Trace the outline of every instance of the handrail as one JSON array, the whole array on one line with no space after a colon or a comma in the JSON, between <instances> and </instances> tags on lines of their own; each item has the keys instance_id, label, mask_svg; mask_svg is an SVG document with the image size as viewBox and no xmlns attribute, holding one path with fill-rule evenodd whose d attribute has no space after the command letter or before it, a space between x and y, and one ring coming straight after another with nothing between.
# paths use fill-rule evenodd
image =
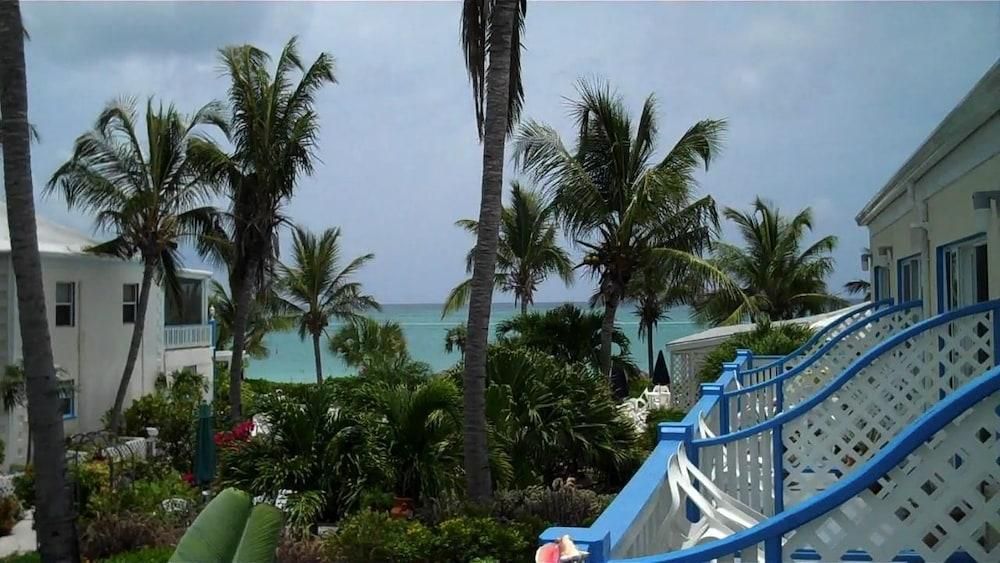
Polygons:
<instances>
[{"instance_id":1,"label":"handrail","mask_svg":"<svg viewBox=\"0 0 1000 563\"><path fill-rule=\"evenodd\" d=\"M930 438L963 413L1000 390L1000 365L971 380L954 393L950 394L918 418L890 442L867 463L848 478L839 481L823 492L746 530L738 532L722 540L683 550L635 558L615 559L612 563L661 563L710 561L762 543L771 538L780 537L842 505L871 486ZM997 307L1000 301L985 303ZM981 307L979 312L992 308Z\"/></svg>"},{"instance_id":2,"label":"handrail","mask_svg":"<svg viewBox=\"0 0 1000 563\"><path fill-rule=\"evenodd\" d=\"M894 300L890 298L869 303L863 306L846 313L817 332L799 347L790 353L766 365L741 372L744 375L750 375L764 371L776 367L792 358L801 354L811 346L824 337L847 319L859 313L878 308L887 305L891 306Z\"/></svg>"},{"instance_id":3,"label":"handrail","mask_svg":"<svg viewBox=\"0 0 1000 563\"><path fill-rule=\"evenodd\" d=\"M723 393L728 397L750 393L767 386L780 383L799 374L825 355L828 351L843 339L867 326L874 321L897 312L922 306L922 301L914 300L883 309L860 321L854 323L845 330L834 337L825 345L794 368L765 381L746 386Z\"/></svg>"},{"instance_id":4,"label":"handrail","mask_svg":"<svg viewBox=\"0 0 1000 563\"><path fill-rule=\"evenodd\" d=\"M693 440L692 445L701 447L725 444L755 434L767 431L783 425L788 421L799 417L827 398L840 388L855 375L885 353L914 336L933 328L960 318L994 310L1000 315L1000 300L992 300L946 313L937 315L914 325L881 342L855 361L817 393L805 401L765 421L746 428L715 437Z\"/></svg>"}]
</instances>

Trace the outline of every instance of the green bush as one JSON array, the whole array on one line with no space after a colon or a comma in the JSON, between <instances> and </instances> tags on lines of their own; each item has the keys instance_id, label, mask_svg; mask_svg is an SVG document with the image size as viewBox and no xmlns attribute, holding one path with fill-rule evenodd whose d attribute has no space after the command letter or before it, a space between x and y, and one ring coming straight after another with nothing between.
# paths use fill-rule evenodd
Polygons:
<instances>
[{"instance_id":1,"label":"green bush","mask_svg":"<svg viewBox=\"0 0 1000 563\"><path fill-rule=\"evenodd\" d=\"M173 553L173 548L168 545L163 547L154 547L144 548L115 555L107 559L101 561L101 563L167 563Z\"/></svg>"},{"instance_id":2,"label":"green bush","mask_svg":"<svg viewBox=\"0 0 1000 563\"><path fill-rule=\"evenodd\" d=\"M131 512L152 515L163 515L162 502L168 499L177 498L187 500L192 507L198 501L199 495L198 491L182 479L180 473L170 472L162 477L151 479L140 479L114 489L108 488L96 492L90 496L86 508L85 514L94 517L100 517L127 512Z\"/></svg>"},{"instance_id":3,"label":"green bush","mask_svg":"<svg viewBox=\"0 0 1000 563\"><path fill-rule=\"evenodd\" d=\"M362 511L343 520L337 531L326 540L327 552L336 563L419 563L435 561L432 557L436 545L434 536L428 528L418 521L399 520L390 518L387 514L367 511Z\"/></svg>"},{"instance_id":4,"label":"green bush","mask_svg":"<svg viewBox=\"0 0 1000 563\"><path fill-rule=\"evenodd\" d=\"M490 518L482 517L462 517L447 520L438 525L434 532L434 554L433 561L452 563L467 563L474 558L488 556L493 557L501 561L530 561L533 543L530 537L530 533L523 524L510 522L502 523Z\"/></svg>"},{"instance_id":5,"label":"green bush","mask_svg":"<svg viewBox=\"0 0 1000 563\"><path fill-rule=\"evenodd\" d=\"M22 505L15 495L0 496L0 536L5 536L10 534L13 527L20 519L23 513Z\"/></svg>"},{"instance_id":6,"label":"green bush","mask_svg":"<svg viewBox=\"0 0 1000 563\"><path fill-rule=\"evenodd\" d=\"M124 553L152 547L166 547L174 545L179 538L182 530L169 524L160 518L146 514L131 512L123 512L115 514L105 514L86 522L80 534L80 545L81 555L88 559L97 560Z\"/></svg>"},{"instance_id":7,"label":"green bush","mask_svg":"<svg viewBox=\"0 0 1000 563\"><path fill-rule=\"evenodd\" d=\"M35 501L35 479L33 465L28 465L21 474L16 475L13 480L14 494L20 501L24 507L29 508L34 507Z\"/></svg>"},{"instance_id":8,"label":"green bush","mask_svg":"<svg viewBox=\"0 0 1000 563\"><path fill-rule=\"evenodd\" d=\"M41 555L37 552L32 552L30 553L18 554L0 558L0 563L42 563Z\"/></svg>"},{"instance_id":9,"label":"green bush","mask_svg":"<svg viewBox=\"0 0 1000 563\"><path fill-rule=\"evenodd\" d=\"M698 379L703 382L714 382L720 376L723 363L734 361L737 349L749 349L756 355L785 355L791 353L803 344L812 336L813 332L810 328L797 324L784 324L780 325L765 323L760 323L754 330L734 335L723 342L706 356L703 364L698 373Z\"/></svg>"},{"instance_id":10,"label":"green bush","mask_svg":"<svg viewBox=\"0 0 1000 563\"><path fill-rule=\"evenodd\" d=\"M155 392L134 401L124 413L124 434L131 436L145 436L147 427L155 427L159 430L158 438L160 445L171 465L179 471L189 471L193 458L194 436L196 424L197 408L201 402L206 386L204 377L192 371L182 370L171 374L169 378L162 376L158 379Z\"/></svg>"},{"instance_id":11,"label":"green bush","mask_svg":"<svg viewBox=\"0 0 1000 563\"><path fill-rule=\"evenodd\" d=\"M538 522L542 528L553 525L586 527L590 525L603 511L615 496L603 495L590 490L567 485L555 490L541 487L534 487L522 490L499 491L495 494L491 513L495 516L503 519L527 522Z\"/></svg>"}]
</instances>

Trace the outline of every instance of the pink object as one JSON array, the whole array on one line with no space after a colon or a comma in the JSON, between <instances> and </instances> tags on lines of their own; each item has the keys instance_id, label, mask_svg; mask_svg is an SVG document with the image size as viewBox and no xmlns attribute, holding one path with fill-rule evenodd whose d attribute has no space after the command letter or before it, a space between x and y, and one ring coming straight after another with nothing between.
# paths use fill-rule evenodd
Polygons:
<instances>
[{"instance_id":1,"label":"pink object","mask_svg":"<svg viewBox=\"0 0 1000 563\"><path fill-rule=\"evenodd\" d=\"M558 543L548 543L538 548L535 555L535 563L560 563L560 547Z\"/></svg>"}]
</instances>

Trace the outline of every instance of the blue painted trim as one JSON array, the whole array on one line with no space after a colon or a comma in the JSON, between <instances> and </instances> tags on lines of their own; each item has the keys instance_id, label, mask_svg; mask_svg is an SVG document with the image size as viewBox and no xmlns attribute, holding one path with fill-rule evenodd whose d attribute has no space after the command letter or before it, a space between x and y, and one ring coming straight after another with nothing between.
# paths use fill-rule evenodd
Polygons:
<instances>
[{"instance_id":1,"label":"blue painted trim","mask_svg":"<svg viewBox=\"0 0 1000 563\"><path fill-rule=\"evenodd\" d=\"M784 511L784 502L783 498L784 486L783 482L784 480L783 457L784 452L782 427L775 428L772 434L772 468L774 507L774 513L778 514Z\"/></svg>"},{"instance_id":2,"label":"blue painted trim","mask_svg":"<svg viewBox=\"0 0 1000 563\"><path fill-rule=\"evenodd\" d=\"M879 280L879 271L885 268L881 266L875 266L871 269L873 270L873 274L872 293L873 297L876 301L882 299L883 297L881 294Z\"/></svg>"},{"instance_id":3,"label":"blue painted trim","mask_svg":"<svg viewBox=\"0 0 1000 563\"><path fill-rule=\"evenodd\" d=\"M987 236L987 233L984 231L945 243L937 246L936 249L937 262L936 266L938 303L937 304L937 313L943 313L947 311L945 309L944 256L945 251L951 247Z\"/></svg>"},{"instance_id":4,"label":"blue painted trim","mask_svg":"<svg viewBox=\"0 0 1000 563\"><path fill-rule=\"evenodd\" d=\"M881 300L876 300L856 309L846 313L816 333L796 350L766 365L741 372L747 375L761 372L781 364L789 359L799 355L834 329L850 317L860 312L866 311L870 309L877 309L884 306L891 306L893 302L892 299Z\"/></svg>"},{"instance_id":5,"label":"blue painted trim","mask_svg":"<svg viewBox=\"0 0 1000 563\"><path fill-rule=\"evenodd\" d=\"M897 312L913 308L922 307L922 301L917 300L890 307L877 312L865 318L863 322L858 322L842 332L832 339L819 350L807 358L793 369L783 373L770 380L755 384L746 386L740 389L728 392L727 395L737 395L751 393L771 385L778 385L788 379L796 376L814 363L845 338L864 328L872 322Z\"/></svg>"},{"instance_id":6,"label":"blue painted trim","mask_svg":"<svg viewBox=\"0 0 1000 563\"><path fill-rule=\"evenodd\" d=\"M869 365L876 359L898 345L926 331L959 318L992 310L1000 313L1000 300L994 300L973 305L925 320L881 342L855 361L817 393L805 401L779 414L768 420L723 436L705 439L695 440L693 446L702 447L719 445L772 429L800 416L830 396L863 369Z\"/></svg>"},{"instance_id":7,"label":"blue painted trim","mask_svg":"<svg viewBox=\"0 0 1000 563\"><path fill-rule=\"evenodd\" d=\"M994 347L993 354L995 366L1000 366L1000 311L995 311L993 314L993 343Z\"/></svg>"},{"instance_id":8,"label":"blue painted trim","mask_svg":"<svg viewBox=\"0 0 1000 563\"><path fill-rule=\"evenodd\" d=\"M849 501L872 485L958 416L1000 390L1000 367L996 367L974 379L941 401L911 424L872 458L848 478L839 481L825 491L776 516L767 519L752 528L738 532L724 539L685 550L636 558L613 560L613 563L649 563L704 562L729 555L748 547L777 538L825 514Z\"/></svg>"}]
</instances>

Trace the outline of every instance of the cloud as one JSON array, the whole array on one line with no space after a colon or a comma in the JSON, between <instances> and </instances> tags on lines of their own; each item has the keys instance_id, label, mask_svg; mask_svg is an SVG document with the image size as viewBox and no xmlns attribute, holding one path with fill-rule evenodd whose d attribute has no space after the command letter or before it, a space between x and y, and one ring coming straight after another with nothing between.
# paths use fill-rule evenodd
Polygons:
<instances>
[{"instance_id":1,"label":"cloud","mask_svg":"<svg viewBox=\"0 0 1000 563\"><path fill-rule=\"evenodd\" d=\"M523 115L550 123L567 137L573 132L563 96L573 96L576 78L593 75L609 79L637 112L645 96L655 92L662 113L658 154L663 154L692 123L706 117L728 117L730 129L723 155L698 182L722 204L745 208L757 194L773 200L790 213L811 205L817 213L817 235L838 234L836 286L859 275L856 256L867 235L853 224L853 216L997 57L1000 4L608 3L529 3L523 62L527 98ZM384 302L438 302L464 275L464 255L473 241L452 222L478 214L482 150L476 137L471 97L459 45L459 5L454 3L251 3L51 3L31 2L22 4L29 33L28 65L31 118L43 137L33 148L34 180L39 187L67 155L74 138L89 126L105 102L120 95L156 96L187 111L226 95L226 81L219 75L216 50L227 44L251 42L273 53L294 34L307 60L326 50L336 57L339 83L319 95L321 165L314 176L303 180L287 209L293 219L315 229L341 225L348 253L374 252L377 258L361 275L366 287ZM539 300L586 299L594 283L585 277L569 290L556 280L543 285ZM59 200L43 200L42 213L89 231L91 219L68 211Z\"/></svg>"}]
</instances>

